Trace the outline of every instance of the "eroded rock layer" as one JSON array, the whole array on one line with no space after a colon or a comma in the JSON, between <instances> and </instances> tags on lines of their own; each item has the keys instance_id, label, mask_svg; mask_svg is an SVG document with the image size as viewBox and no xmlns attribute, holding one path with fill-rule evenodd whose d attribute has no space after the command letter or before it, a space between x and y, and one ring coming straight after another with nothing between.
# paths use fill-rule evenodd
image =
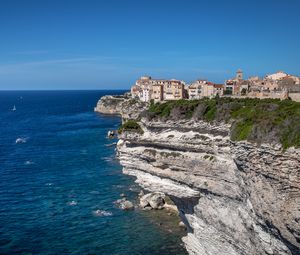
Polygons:
<instances>
[{"instance_id":1,"label":"eroded rock layer","mask_svg":"<svg viewBox=\"0 0 300 255\"><path fill-rule=\"evenodd\" d=\"M123 173L136 176L136 181L145 189L152 192L161 192L170 196L177 207L184 222L188 229L188 234L183 238L186 248L190 254L205 255L257 255L270 254L293 255L300 254L300 150L292 148L283 151L280 145L276 146L268 144L258 145L246 142L234 142L230 140L230 124L210 123L199 120L147 121L143 118L140 123L144 133L122 132L117 147L118 156L123 167ZM107 114L120 114L123 119L137 118L148 105L126 98L118 99L109 96L101 98L95 110Z\"/></svg>"},{"instance_id":2,"label":"eroded rock layer","mask_svg":"<svg viewBox=\"0 0 300 255\"><path fill-rule=\"evenodd\" d=\"M190 254L208 255L225 254L235 255L240 254L300 254L300 248L300 151L292 148L284 152L280 147L273 147L266 145L259 146L245 142L231 142L229 136L229 126L225 124L214 125L200 121L189 121L147 122L142 119L141 124L144 134L125 132L121 135L117 146L118 154L124 173L135 176L137 182L146 190L165 193L170 196L177 206L183 219L189 230L188 235L183 238L187 249Z\"/></svg>"},{"instance_id":3,"label":"eroded rock layer","mask_svg":"<svg viewBox=\"0 0 300 255\"><path fill-rule=\"evenodd\" d=\"M124 96L118 95L120 96L103 96L98 102L95 108L94 109L95 112L98 112L104 114L112 114L121 115L123 120L130 119L136 119L143 110L145 110L148 104L131 98L125 95Z\"/></svg>"}]
</instances>

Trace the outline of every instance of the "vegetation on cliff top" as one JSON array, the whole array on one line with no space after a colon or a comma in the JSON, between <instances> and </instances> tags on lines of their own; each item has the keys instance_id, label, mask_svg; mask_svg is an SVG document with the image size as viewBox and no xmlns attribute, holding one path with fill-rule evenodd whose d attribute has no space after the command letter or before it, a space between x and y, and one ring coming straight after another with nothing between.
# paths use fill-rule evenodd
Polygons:
<instances>
[{"instance_id":1,"label":"vegetation on cliff top","mask_svg":"<svg viewBox=\"0 0 300 255\"><path fill-rule=\"evenodd\" d=\"M142 135L143 131L141 127L138 123L137 120L127 120L126 122L122 124L120 128L118 129L118 133L120 134L124 131L128 131L140 133L141 133Z\"/></svg>"},{"instance_id":2,"label":"vegetation on cliff top","mask_svg":"<svg viewBox=\"0 0 300 255\"><path fill-rule=\"evenodd\" d=\"M211 99L205 98L198 100L186 100L170 101L163 103L152 103L145 115L148 119L159 118L163 120L174 119L191 119L209 121L232 123L231 128L231 139L236 141L245 140L260 143L266 142L268 143L277 142L282 144L283 148L287 148L293 146L300 147L300 103L289 100L285 100L281 101L276 99L249 99L251 98L242 99L224 98L215 98Z\"/></svg>"}]
</instances>

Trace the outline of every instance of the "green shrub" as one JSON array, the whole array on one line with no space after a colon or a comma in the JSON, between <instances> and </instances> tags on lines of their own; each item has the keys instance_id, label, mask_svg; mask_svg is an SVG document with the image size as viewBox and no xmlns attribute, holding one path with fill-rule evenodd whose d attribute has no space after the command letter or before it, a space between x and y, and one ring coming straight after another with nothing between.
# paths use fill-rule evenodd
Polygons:
<instances>
[{"instance_id":1,"label":"green shrub","mask_svg":"<svg viewBox=\"0 0 300 255\"><path fill-rule=\"evenodd\" d=\"M141 133L142 135L143 131L141 127L136 120L129 120L127 121L123 124L121 126L118 130L119 135L120 134L124 131L128 131L140 133Z\"/></svg>"},{"instance_id":2,"label":"green shrub","mask_svg":"<svg viewBox=\"0 0 300 255\"><path fill-rule=\"evenodd\" d=\"M170 119L176 120L179 119L188 119L192 118L211 122L214 121L231 122L231 139L239 141L242 140L247 140L259 143L266 142L280 142L284 149L293 146L300 147L300 103L289 100L270 99L246 98L239 98L224 97L211 99L205 98L197 100L184 100L170 101L162 103L157 103L151 102L150 106L147 112L149 118L161 118L165 120Z\"/></svg>"}]
</instances>

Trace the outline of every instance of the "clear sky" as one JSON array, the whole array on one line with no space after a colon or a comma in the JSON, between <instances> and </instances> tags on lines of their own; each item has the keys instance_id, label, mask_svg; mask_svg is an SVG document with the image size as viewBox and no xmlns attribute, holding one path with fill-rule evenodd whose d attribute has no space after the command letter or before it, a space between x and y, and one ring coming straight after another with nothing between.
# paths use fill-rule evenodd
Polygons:
<instances>
[{"instance_id":1,"label":"clear sky","mask_svg":"<svg viewBox=\"0 0 300 255\"><path fill-rule=\"evenodd\" d=\"M198 78L206 78L213 81L220 82L232 77L237 69L241 68L246 76L261 75L281 70L300 76L300 0L184 0L180 1L172 0L21 0L0 0L0 89L116 89L129 88L139 76L146 74L159 78L177 78L188 82Z\"/></svg>"}]
</instances>

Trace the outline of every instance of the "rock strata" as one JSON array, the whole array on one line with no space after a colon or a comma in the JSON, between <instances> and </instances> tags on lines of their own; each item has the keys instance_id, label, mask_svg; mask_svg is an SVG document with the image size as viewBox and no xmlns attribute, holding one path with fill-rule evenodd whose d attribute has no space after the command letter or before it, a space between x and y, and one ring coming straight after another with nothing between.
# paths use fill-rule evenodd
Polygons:
<instances>
[{"instance_id":1,"label":"rock strata","mask_svg":"<svg viewBox=\"0 0 300 255\"><path fill-rule=\"evenodd\" d=\"M229 126L225 124L212 124L201 121L186 120L162 122L158 121L148 122L142 118L140 124L143 128L144 134L124 132L120 137L117 147L118 154L124 173L135 176L138 184L147 191L163 193L171 197L178 209L183 222L188 230L188 234L183 238L186 248L190 254L208 255L223 254L233 255L274 254L295 255L300 253L300 150L292 148L283 151L279 145L274 147L267 144L257 145L246 142L231 142L229 135Z\"/></svg>"},{"instance_id":2,"label":"rock strata","mask_svg":"<svg viewBox=\"0 0 300 255\"><path fill-rule=\"evenodd\" d=\"M284 151L280 145L263 144L259 145L247 142L234 142L230 140L230 124L222 123L211 123L192 119L164 120L154 119L150 122L142 118L139 123L143 131L139 133L126 131L120 135L117 145L117 153L123 168L124 173L136 177L136 182L145 190L149 192L163 193L170 197L177 207L183 223L189 231L183 240L189 254L206 255L224 254L229 255L300 255L300 149L290 148ZM147 106L138 107L131 105L128 100L125 108L121 102L116 107L112 107L111 113L121 114L124 119L136 117L141 117L140 112ZM110 112L110 106L102 106L106 100L101 99L96 109L102 112ZM150 208L150 203L146 200L143 204L144 208Z\"/></svg>"},{"instance_id":3,"label":"rock strata","mask_svg":"<svg viewBox=\"0 0 300 255\"><path fill-rule=\"evenodd\" d=\"M146 109L148 105L147 103L136 100L129 97L125 95L121 96L103 96L98 102L95 108L94 109L95 112L98 112L104 114L108 114L121 115L123 120L133 119L137 119L142 111Z\"/></svg>"}]
</instances>

